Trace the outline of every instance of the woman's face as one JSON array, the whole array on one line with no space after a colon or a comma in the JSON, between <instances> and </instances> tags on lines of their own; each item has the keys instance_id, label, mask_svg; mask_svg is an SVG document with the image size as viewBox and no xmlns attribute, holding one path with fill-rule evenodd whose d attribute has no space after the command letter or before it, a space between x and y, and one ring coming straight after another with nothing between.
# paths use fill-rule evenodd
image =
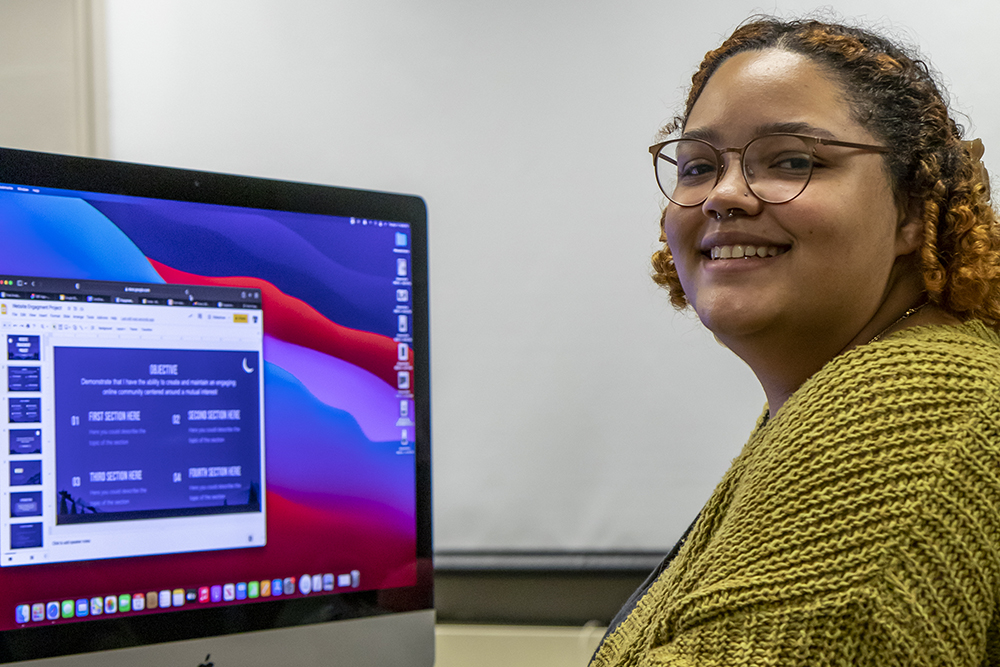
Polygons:
<instances>
[{"instance_id":1,"label":"woman's face","mask_svg":"<svg viewBox=\"0 0 1000 667\"><path fill-rule=\"evenodd\" d=\"M851 339L872 317L887 294L896 257L916 250L918 226L898 208L880 154L849 148L817 145L815 167L807 188L796 198L784 204L764 204L749 191L735 153L726 153L724 176L701 206L686 208L670 203L662 223L686 295L704 324L726 343L738 337L778 333L802 336L833 335ZM784 131L865 144L882 143L854 120L840 86L803 55L777 50L739 53L723 63L708 81L687 120L684 135L706 139L717 148L740 147L762 134ZM735 246L765 248L750 258L712 258Z\"/></svg>"}]
</instances>

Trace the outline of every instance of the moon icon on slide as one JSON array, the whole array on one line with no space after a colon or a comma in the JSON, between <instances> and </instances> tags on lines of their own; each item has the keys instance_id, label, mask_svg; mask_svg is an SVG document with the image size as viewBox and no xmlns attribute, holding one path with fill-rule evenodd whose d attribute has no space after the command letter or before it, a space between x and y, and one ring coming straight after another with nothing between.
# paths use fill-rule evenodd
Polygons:
<instances>
[{"instance_id":1,"label":"moon icon on slide","mask_svg":"<svg viewBox=\"0 0 1000 667\"><path fill-rule=\"evenodd\" d=\"M255 369L250 367L248 364L247 358L243 358L242 365L244 371L249 374L254 372Z\"/></svg>"}]
</instances>

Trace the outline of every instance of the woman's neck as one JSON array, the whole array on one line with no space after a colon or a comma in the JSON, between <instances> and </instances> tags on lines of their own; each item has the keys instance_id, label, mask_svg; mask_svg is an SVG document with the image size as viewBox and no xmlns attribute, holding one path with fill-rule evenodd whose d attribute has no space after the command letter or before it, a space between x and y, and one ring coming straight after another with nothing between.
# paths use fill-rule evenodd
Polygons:
<instances>
[{"instance_id":1,"label":"woman's neck","mask_svg":"<svg viewBox=\"0 0 1000 667\"><path fill-rule=\"evenodd\" d=\"M717 335L721 341L749 365L761 384L768 402L770 416L774 417L790 396L810 377L832 359L854 348L885 337L908 327L931 324L955 324L958 319L927 301L921 283L916 280L904 280L894 284L872 315L860 326L842 322L817 327L812 330L780 328L732 338Z\"/></svg>"}]
</instances>

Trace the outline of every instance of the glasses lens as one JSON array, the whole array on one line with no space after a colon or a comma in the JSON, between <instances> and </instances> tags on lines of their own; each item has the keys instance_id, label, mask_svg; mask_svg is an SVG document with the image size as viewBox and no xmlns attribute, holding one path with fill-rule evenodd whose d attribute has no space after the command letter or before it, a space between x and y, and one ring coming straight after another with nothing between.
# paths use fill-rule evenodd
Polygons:
<instances>
[{"instance_id":1,"label":"glasses lens","mask_svg":"<svg viewBox=\"0 0 1000 667\"><path fill-rule=\"evenodd\" d=\"M681 139L666 143L660 150L656 158L656 172L660 188L671 201L682 206L694 206L705 200L717 182L719 168L717 156L713 148L706 143L698 140Z\"/></svg>"},{"instance_id":2,"label":"glasses lens","mask_svg":"<svg viewBox=\"0 0 1000 667\"><path fill-rule=\"evenodd\" d=\"M754 140L747 146L743 158L743 172L752 191L759 199L769 203L784 203L798 196L805 188L811 176L813 165L812 151L806 141L799 137L784 135L767 135Z\"/></svg>"}]
</instances>

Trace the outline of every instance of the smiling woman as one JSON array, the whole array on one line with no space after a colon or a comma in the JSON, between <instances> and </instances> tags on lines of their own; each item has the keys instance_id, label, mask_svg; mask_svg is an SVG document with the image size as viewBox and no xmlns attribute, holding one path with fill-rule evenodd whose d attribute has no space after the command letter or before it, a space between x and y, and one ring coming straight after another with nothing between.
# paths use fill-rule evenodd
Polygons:
<instances>
[{"instance_id":1,"label":"smiling woman","mask_svg":"<svg viewBox=\"0 0 1000 667\"><path fill-rule=\"evenodd\" d=\"M704 324L756 371L774 413L805 380L840 351L868 339L922 297L913 254L918 249L920 225L914 209L898 206L883 156L869 148L880 141L855 120L841 84L830 77L809 57L793 52L773 49L738 53L722 63L700 93L687 118L684 135L711 138L722 146L780 144L763 156L772 162L758 167L759 158L742 160L743 169L718 166L718 180L697 206L668 205L662 221L682 289ZM789 148L789 137L772 133L773 129L791 122L804 133L851 143L847 146L815 144L810 151L802 140ZM794 170L799 176L811 166L809 181L796 179L787 202L769 204L756 193L786 187ZM747 247L755 248L754 256L731 257ZM792 160L808 163L793 170L786 165ZM769 249L764 258L756 254L760 247ZM740 158L729 155L730 166Z\"/></svg>"},{"instance_id":2,"label":"smiling woman","mask_svg":"<svg viewBox=\"0 0 1000 667\"><path fill-rule=\"evenodd\" d=\"M592 665L1000 665L1000 334L1000 233L977 152L962 137L928 68L918 57L868 31L825 23L763 19L745 24L702 61L683 114L664 130L664 141L651 146L658 182L668 200L662 216L663 249L653 255L654 277L680 309L690 306L715 336L749 365L764 389L768 405L745 447L681 542L613 621Z\"/></svg>"}]
</instances>

